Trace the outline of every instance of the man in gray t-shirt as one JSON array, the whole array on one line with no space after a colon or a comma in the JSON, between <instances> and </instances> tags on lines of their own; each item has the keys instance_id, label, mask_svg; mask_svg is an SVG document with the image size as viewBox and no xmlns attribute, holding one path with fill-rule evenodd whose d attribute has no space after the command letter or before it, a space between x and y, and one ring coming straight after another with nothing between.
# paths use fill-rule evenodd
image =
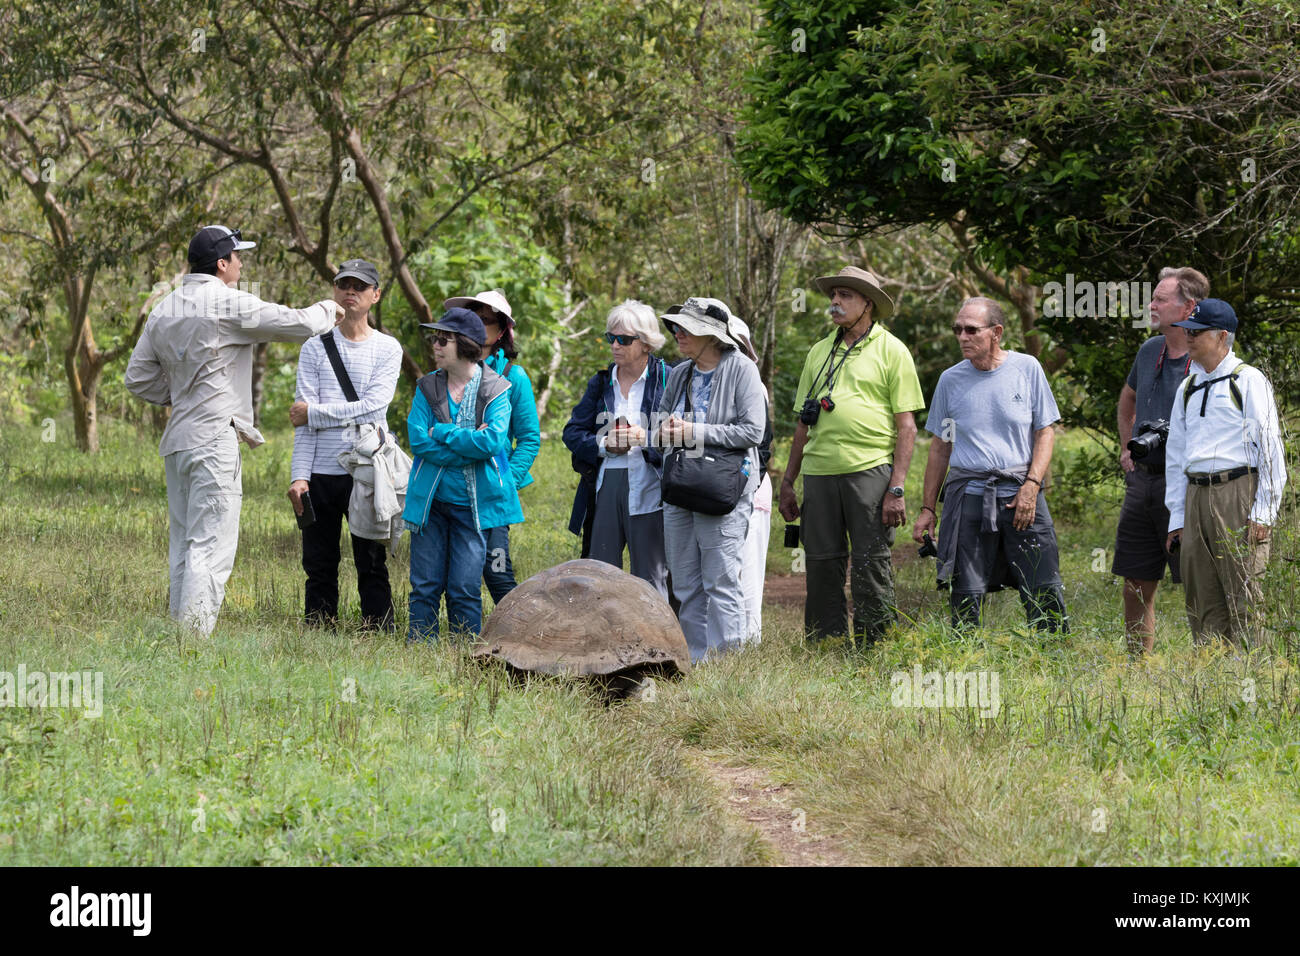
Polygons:
<instances>
[{"instance_id":1,"label":"man in gray t-shirt","mask_svg":"<svg viewBox=\"0 0 1300 956\"><path fill-rule=\"evenodd\" d=\"M944 514L938 541L938 583L949 588L953 625L979 623L984 594L1012 585L1019 590L1029 623L1039 630L1068 631L1055 531L1042 489L1054 445L1053 425L1060 416L1041 365L1032 356L1002 349L1003 313L999 303L983 297L965 301L953 324L965 360L942 373L925 426L933 434L924 481L923 507L912 532L917 542L936 527L939 490L943 487Z\"/></svg>"},{"instance_id":2,"label":"man in gray t-shirt","mask_svg":"<svg viewBox=\"0 0 1300 956\"><path fill-rule=\"evenodd\" d=\"M1192 268L1162 269L1150 306L1152 329L1162 333L1146 341L1140 348L1119 398L1117 420L1126 489L1117 530L1112 573L1124 577L1123 607L1130 654L1154 650L1154 594L1168 564L1175 584L1180 582L1178 557L1167 554L1165 544L1170 513L1165 506L1165 449L1163 439L1145 455L1134 456L1127 447L1139 424L1161 420L1168 421L1178 387L1189 372L1190 358L1185 330L1173 324L1189 317L1197 301L1209 295L1209 283L1205 276Z\"/></svg>"}]
</instances>

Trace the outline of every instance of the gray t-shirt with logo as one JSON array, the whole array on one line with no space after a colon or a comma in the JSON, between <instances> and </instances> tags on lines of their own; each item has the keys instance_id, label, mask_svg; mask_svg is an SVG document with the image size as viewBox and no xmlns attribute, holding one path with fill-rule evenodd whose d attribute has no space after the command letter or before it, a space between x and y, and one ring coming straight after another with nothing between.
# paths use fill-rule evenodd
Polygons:
<instances>
[{"instance_id":1,"label":"gray t-shirt with logo","mask_svg":"<svg viewBox=\"0 0 1300 956\"><path fill-rule=\"evenodd\" d=\"M1186 354L1174 359L1163 353L1165 348L1165 336L1159 335L1147 340L1140 348L1126 382L1136 393L1136 412L1132 437L1137 437L1137 426L1145 421L1170 418L1174 400L1179 386L1188 373L1190 356ZM1165 447L1163 446L1143 458L1142 462L1158 470L1165 467Z\"/></svg>"},{"instance_id":2,"label":"gray t-shirt with logo","mask_svg":"<svg viewBox=\"0 0 1300 956\"><path fill-rule=\"evenodd\" d=\"M1009 350L1000 366L990 371L981 371L966 360L942 373L932 401L926 427L932 434L954 443L949 465L973 470L1008 469L1027 466L1031 459L1035 432L1059 420L1060 414L1041 365L1030 355ZM1015 493L1019 486L1012 482L999 482L998 494ZM984 481L972 481L967 485L966 494L983 493Z\"/></svg>"}]
</instances>

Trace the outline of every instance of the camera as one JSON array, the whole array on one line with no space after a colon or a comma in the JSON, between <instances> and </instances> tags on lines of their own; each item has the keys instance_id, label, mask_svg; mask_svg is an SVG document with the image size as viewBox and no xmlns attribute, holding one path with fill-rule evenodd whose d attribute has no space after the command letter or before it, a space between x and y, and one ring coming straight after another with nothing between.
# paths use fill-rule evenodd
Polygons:
<instances>
[{"instance_id":1,"label":"camera","mask_svg":"<svg viewBox=\"0 0 1300 956\"><path fill-rule=\"evenodd\" d=\"M1165 445L1170 425L1169 421L1161 419L1144 421L1137 426L1136 434L1128 443L1127 447L1133 458L1138 459L1144 458Z\"/></svg>"},{"instance_id":2,"label":"camera","mask_svg":"<svg viewBox=\"0 0 1300 956\"><path fill-rule=\"evenodd\" d=\"M822 411L830 412L834 410L836 404L827 396L820 399L808 398L803 405L799 417L800 422L810 427L816 424Z\"/></svg>"},{"instance_id":3,"label":"camera","mask_svg":"<svg viewBox=\"0 0 1300 956\"><path fill-rule=\"evenodd\" d=\"M934 540L928 532L924 534L922 546L918 550L918 556L923 557L937 557L938 552Z\"/></svg>"}]
</instances>

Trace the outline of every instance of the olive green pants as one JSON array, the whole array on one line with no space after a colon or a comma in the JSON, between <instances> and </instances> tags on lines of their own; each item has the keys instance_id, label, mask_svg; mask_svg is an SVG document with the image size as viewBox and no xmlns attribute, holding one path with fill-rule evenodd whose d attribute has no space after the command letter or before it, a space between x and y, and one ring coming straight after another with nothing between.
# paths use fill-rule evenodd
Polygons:
<instances>
[{"instance_id":1,"label":"olive green pants","mask_svg":"<svg viewBox=\"0 0 1300 956\"><path fill-rule=\"evenodd\" d=\"M1249 517L1258 485L1258 475L1248 475L1218 485L1188 485L1180 550L1180 564L1189 623L1196 644L1206 644L1216 635L1243 647L1259 641L1258 609L1263 596L1257 579L1263 574L1269 554L1269 542L1255 543L1250 538Z\"/></svg>"},{"instance_id":2,"label":"olive green pants","mask_svg":"<svg viewBox=\"0 0 1300 956\"><path fill-rule=\"evenodd\" d=\"M854 637L871 643L880 638L888 624L896 619L896 605L891 559L894 529L881 524L881 508L893 467L889 463L862 472L828 476L804 475L802 514L802 541L806 554L807 590L804 627L815 638L848 633L848 620L844 589L847 561L853 559L850 582L854 608Z\"/></svg>"}]
</instances>

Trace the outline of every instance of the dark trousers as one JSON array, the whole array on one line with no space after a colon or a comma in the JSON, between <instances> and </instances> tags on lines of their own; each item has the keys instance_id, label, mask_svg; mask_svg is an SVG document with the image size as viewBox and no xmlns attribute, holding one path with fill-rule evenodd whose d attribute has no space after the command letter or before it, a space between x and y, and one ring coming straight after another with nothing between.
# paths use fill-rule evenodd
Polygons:
<instances>
[{"instance_id":1,"label":"dark trousers","mask_svg":"<svg viewBox=\"0 0 1300 956\"><path fill-rule=\"evenodd\" d=\"M879 640L897 616L891 557L894 529L881 524L882 504L893 466L884 464L865 471L842 475L804 476L803 524L802 532L807 564L805 628L815 639L848 632L848 615L844 592L846 569L851 557L850 585L853 597L855 642L869 644Z\"/></svg>"},{"instance_id":2,"label":"dark trousers","mask_svg":"<svg viewBox=\"0 0 1300 956\"><path fill-rule=\"evenodd\" d=\"M1018 588L1028 625L1039 631L1068 633L1069 629L1059 565L1059 551L1052 521L1045 497L1040 490L1037 498L1035 516L1030 526L1022 531L1014 528L1013 511L1006 506L1015 499L1007 496L997 498L998 531L985 533L982 529L982 495L966 494L961 502L948 502L944 511L959 508L961 526L957 542L957 556L950 596L953 627L975 627L981 623L985 595L991 590L997 590L1008 580Z\"/></svg>"},{"instance_id":3,"label":"dark trousers","mask_svg":"<svg viewBox=\"0 0 1300 956\"><path fill-rule=\"evenodd\" d=\"M340 540L342 521L347 512L353 484L351 475L311 474L309 493L316 517L315 523L302 531L303 543L302 566L307 575L305 591L305 618L309 624L334 626L338 616L338 569L341 557ZM386 542L369 540L350 535L358 580L363 629L395 630L394 612L386 562Z\"/></svg>"},{"instance_id":4,"label":"dark trousers","mask_svg":"<svg viewBox=\"0 0 1300 956\"><path fill-rule=\"evenodd\" d=\"M495 604L499 604L504 597L517 586L510 555L509 525L484 530L487 552L483 570L483 579Z\"/></svg>"}]
</instances>

